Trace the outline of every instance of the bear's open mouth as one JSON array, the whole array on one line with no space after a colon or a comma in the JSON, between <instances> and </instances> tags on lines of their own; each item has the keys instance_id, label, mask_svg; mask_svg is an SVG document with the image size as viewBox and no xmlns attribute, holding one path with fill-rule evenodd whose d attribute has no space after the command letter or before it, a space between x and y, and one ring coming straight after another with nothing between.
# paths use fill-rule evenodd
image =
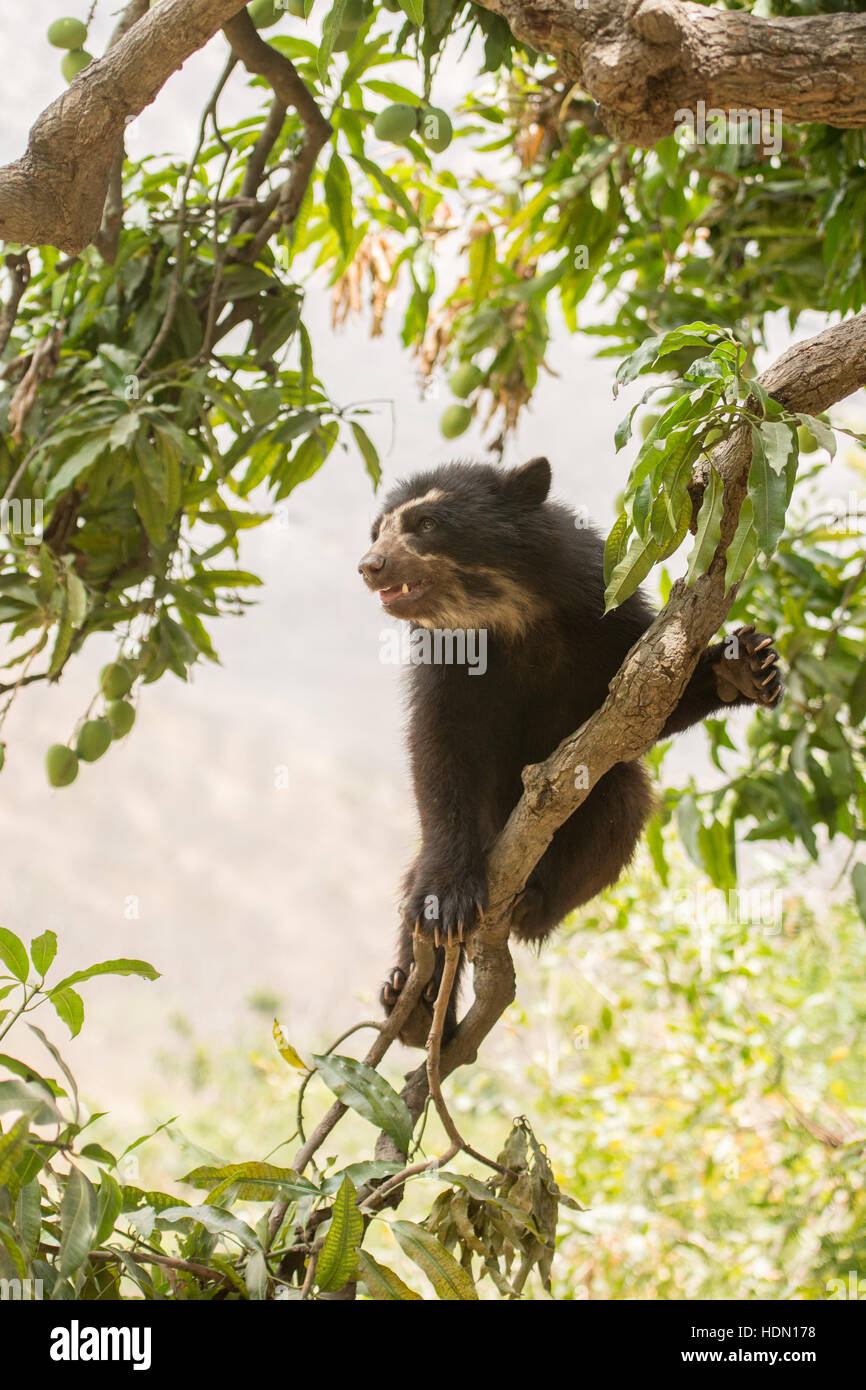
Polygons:
<instances>
[{"instance_id":1,"label":"bear's open mouth","mask_svg":"<svg viewBox=\"0 0 866 1390\"><path fill-rule=\"evenodd\" d=\"M401 600L409 598L417 599L428 592L432 586L432 581L422 580L411 583L406 582L388 587L384 587L378 590L378 594L383 605L390 607Z\"/></svg>"}]
</instances>

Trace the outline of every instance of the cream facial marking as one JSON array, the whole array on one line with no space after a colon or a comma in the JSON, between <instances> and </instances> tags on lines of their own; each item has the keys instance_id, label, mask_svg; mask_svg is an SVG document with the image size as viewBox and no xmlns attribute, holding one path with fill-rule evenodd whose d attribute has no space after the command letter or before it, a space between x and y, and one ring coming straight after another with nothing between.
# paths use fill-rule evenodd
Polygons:
<instances>
[{"instance_id":1,"label":"cream facial marking","mask_svg":"<svg viewBox=\"0 0 866 1390\"><path fill-rule=\"evenodd\" d=\"M422 497L414 498L401 504L384 515L380 521L377 533L377 540L382 539L386 532L400 533L399 518L408 510L446 500L448 495L439 489L432 489Z\"/></svg>"}]
</instances>

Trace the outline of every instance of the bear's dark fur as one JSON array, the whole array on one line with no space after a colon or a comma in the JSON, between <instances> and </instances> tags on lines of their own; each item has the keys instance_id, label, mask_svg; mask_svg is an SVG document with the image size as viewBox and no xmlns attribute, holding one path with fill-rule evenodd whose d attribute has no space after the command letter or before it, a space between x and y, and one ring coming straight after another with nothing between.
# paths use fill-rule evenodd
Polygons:
<instances>
[{"instance_id":1,"label":"bear's dark fur","mask_svg":"<svg viewBox=\"0 0 866 1390\"><path fill-rule=\"evenodd\" d=\"M381 998L391 1008L411 966L414 923L441 938L471 933L486 905L486 852L522 794L521 770L544 759L606 700L610 680L655 615L640 591L604 616L603 539L563 505L546 501L552 477L547 459L536 459L514 471L474 464L447 464L398 484L388 496L359 569L388 612L427 630L480 630L486 633L486 672L473 674L468 664L423 663L411 666L409 748L422 837L420 852L406 879L398 958ZM513 932L522 940L541 942L567 914L616 881L631 857L652 806L648 777L639 762L615 764L557 833L528 881L512 915ZM777 702L782 688L770 639L747 628L733 641L707 649L660 737L680 732L724 705ZM442 964L426 994L434 998Z\"/></svg>"}]
</instances>

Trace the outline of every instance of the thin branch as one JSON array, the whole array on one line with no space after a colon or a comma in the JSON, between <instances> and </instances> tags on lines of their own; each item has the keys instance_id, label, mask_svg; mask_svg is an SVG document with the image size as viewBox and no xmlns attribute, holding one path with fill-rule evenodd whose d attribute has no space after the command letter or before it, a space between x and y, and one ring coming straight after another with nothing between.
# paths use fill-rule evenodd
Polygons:
<instances>
[{"instance_id":1,"label":"thin branch","mask_svg":"<svg viewBox=\"0 0 866 1390\"><path fill-rule=\"evenodd\" d=\"M0 357L4 352L16 320L19 304L30 281L31 269L27 253L19 253L7 252L4 263L12 282L9 297L3 304L0 314Z\"/></svg>"},{"instance_id":2,"label":"thin branch","mask_svg":"<svg viewBox=\"0 0 866 1390\"><path fill-rule=\"evenodd\" d=\"M135 1250L126 1252L136 1263L153 1264L192 1274L196 1278L218 1283L232 1292L237 1292L237 1283L226 1274L203 1265L177 1257L173 1257ZM101 1253L120 1259L116 1252L108 1250Z\"/></svg>"},{"instance_id":3,"label":"thin branch","mask_svg":"<svg viewBox=\"0 0 866 1390\"><path fill-rule=\"evenodd\" d=\"M143 374L154 361L171 328L182 284L185 255L184 234L189 190L198 160L204 144L208 119L214 113L219 97L238 60L231 54L201 116L196 144L187 166L181 188L181 196L178 214L175 249L175 258L167 305L161 325L148 350L141 360L137 370L138 374Z\"/></svg>"}]
</instances>

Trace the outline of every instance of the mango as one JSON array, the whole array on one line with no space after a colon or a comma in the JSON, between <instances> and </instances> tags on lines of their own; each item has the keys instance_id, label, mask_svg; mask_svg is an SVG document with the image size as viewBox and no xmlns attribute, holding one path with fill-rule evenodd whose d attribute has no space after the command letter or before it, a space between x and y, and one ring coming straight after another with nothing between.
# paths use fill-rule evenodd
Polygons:
<instances>
[{"instance_id":1,"label":"mango","mask_svg":"<svg viewBox=\"0 0 866 1390\"><path fill-rule=\"evenodd\" d=\"M111 701L119 699L126 695L131 688L134 678L134 673L124 661L110 663L103 668L100 677L100 688L105 699Z\"/></svg>"},{"instance_id":2,"label":"mango","mask_svg":"<svg viewBox=\"0 0 866 1390\"><path fill-rule=\"evenodd\" d=\"M95 762L106 752L112 741L112 726L104 717L85 721L79 732L76 745L76 751L80 759L86 762Z\"/></svg>"},{"instance_id":3,"label":"mango","mask_svg":"<svg viewBox=\"0 0 866 1390\"><path fill-rule=\"evenodd\" d=\"M464 363L459 366L451 376L448 381L449 388L454 395L462 399L467 397L480 386L484 379L484 374L477 366L471 363Z\"/></svg>"},{"instance_id":4,"label":"mango","mask_svg":"<svg viewBox=\"0 0 866 1390\"><path fill-rule=\"evenodd\" d=\"M422 109L420 121L420 132L422 140L433 152L441 152L448 148L453 138L453 128L450 118L443 109L430 106Z\"/></svg>"},{"instance_id":5,"label":"mango","mask_svg":"<svg viewBox=\"0 0 866 1390\"><path fill-rule=\"evenodd\" d=\"M468 407L456 404L447 408L440 418L440 430L444 437L449 439L456 438L467 430L472 420L472 412Z\"/></svg>"},{"instance_id":6,"label":"mango","mask_svg":"<svg viewBox=\"0 0 866 1390\"><path fill-rule=\"evenodd\" d=\"M374 135L381 140L386 140L392 143L401 143L411 136L415 131L417 119L417 110L406 103L394 103L378 114L374 122Z\"/></svg>"},{"instance_id":7,"label":"mango","mask_svg":"<svg viewBox=\"0 0 866 1390\"><path fill-rule=\"evenodd\" d=\"M68 84L93 61L93 56L84 49L74 49L65 54L61 63L61 72Z\"/></svg>"},{"instance_id":8,"label":"mango","mask_svg":"<svg viewBox=\"0 0 866 1390\"><path fill-rule=\"evenodd\" d=\"M47 32L47 37L50 44L61 49L72 50L80 50L87 37L87 27L80 19L69 17L62 17L52 22L49 26Z\"/></svg>"},{"instance_id":9,"label":"mango","mask_svg":"<svg viewBox=\"0 0 866 1390\"><path fill-rule=\"evenodd\" d=\"M116 700L108 703L105 710L105 717L111 728L113 739L119 739L125 737L134 725L136 714L135 706L124 700Z\"/></svg>"},{"instance_id":10,"label":"mango","mask_svg":"<svg viewBox=\"0 0 866 1390\"><path fill-rule=\"evenodd\" d=\"M46 771L49 783L56 788L71 784L77 776L78 770L78 759L75 751L65 745L55 744L48 749L46 756Z\"/></svg>"}]
</instances>

